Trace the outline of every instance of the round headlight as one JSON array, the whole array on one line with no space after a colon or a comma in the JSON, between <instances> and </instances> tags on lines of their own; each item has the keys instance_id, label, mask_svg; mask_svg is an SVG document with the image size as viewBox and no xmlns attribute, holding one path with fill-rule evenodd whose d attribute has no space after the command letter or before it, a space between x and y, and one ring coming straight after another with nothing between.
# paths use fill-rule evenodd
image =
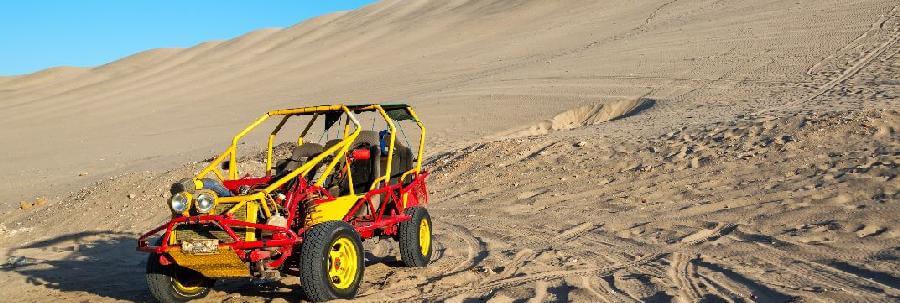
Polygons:
<instances>
[{"instance_id":1,"label":"round headlight","mask_svg":"<svg viewBox=\"0 0 900 303\"><path fill-rule=\"evenodd\" d=\"M215 194L208 192L202 192L197 195L195 202L197 211L201 213L208 213L214 208L215 204Z\"/></svg>"},{"instance_id":2,"label":"round headlight","mask_svg":"<svg viewBox=\"0 0 900 303\"><path fill-rule=\"evenodd\" d=\"M189 199L185 193L175 193L170 200L170 207L173 212L178 213L183 213L187 206Z\"/></svg>"}]
</instances>

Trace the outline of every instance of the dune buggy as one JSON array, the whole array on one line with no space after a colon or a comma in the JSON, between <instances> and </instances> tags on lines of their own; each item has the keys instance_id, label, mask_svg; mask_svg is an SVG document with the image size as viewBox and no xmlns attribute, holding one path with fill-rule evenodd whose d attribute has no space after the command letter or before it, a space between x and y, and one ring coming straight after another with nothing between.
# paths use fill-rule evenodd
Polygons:
<instances>
[{"instance_id":1,"label":"dune buggy","mask_svg":"<svg viewBox=\"0 0 900 303\"><path fill-rule=\"evenodd\" d=\"M161 302L183 302L206 296L217 279L246 277L273 280L286 274L299 276L301 287L307 299L317 301L354 297L360 287L364 271L364 252L361 241L370 238L393 238L399 242L400 259L406 266L421 267L428 265L432 253L431 220L424 206L429 199L425 184L428 172L422 170L425 128L411 107L402 104L330 105L269 111L234 137L229 147L193 178L184 179L172 185L170 198L167 203L173 214L168 222L142 235L138 240L138 250L150 253L147 263L146 277L151 294ZM242 139L252 130L272 117L281 117L280 121L268 135L264 174L239 176L237 151ZM292 118L307 122L297 138L290 155L276 162L273 147L277 135ZM418 149L415 154L409 146L397 142L399 121L414 123L419 127ZM333 130L337 138L321 144L308 141L310 129L318 129L316 121L323 121L321 129L324 136ZM364 130L356 116L364 113L373 117L372 129L376 118L383 121L384 130Z\"/></svg>"}]
</instances>

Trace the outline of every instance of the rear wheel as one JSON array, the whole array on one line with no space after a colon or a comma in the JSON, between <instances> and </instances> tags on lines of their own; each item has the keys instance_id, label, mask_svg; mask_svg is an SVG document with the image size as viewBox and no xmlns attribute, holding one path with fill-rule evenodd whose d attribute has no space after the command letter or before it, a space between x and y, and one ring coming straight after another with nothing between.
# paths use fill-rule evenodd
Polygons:
<instances>
[{"instance_id":1,"label":"rear wheel","mask_svg":"<svg viewBox=\"0 0 900 303\"><path fill-rule=\"evenodd\" d=\"M364 272L364 254L360 238L356 231L348 224L342 221L330 221L315 226L305 233L300 253L300 260L301 264L300 275L302 288L307 298L312 301L319 302L335 299L351 299L357 294Z\"/></svg>"},{"instance_id":2,"label":"rear wheel","mask_svg":"<svg viewBox=\"0 0 900 303\"><path fill-rule=\"evenodd\" d=\"M410 220L403 222L399 224L398 239L402 260L405 265L411 267L425 267L430 261L432 253L432 224L430 216L425 208L419 207L411 207L404 212L412 217Z\"/></svg>"},{"instance_id":3,"label":"rear wheel","mask_svg":"<svg viewBox=\"0 0 900 303\"><path fill-rule=\"evenodd\" d=\"M216 280L208 278L197 272L177 265L178 264L162 265L160 262L160 255L156 254L150 254L147 262L146 277L149 289L154 298L163 303L178 302L187 302L191 300L202 298L206 296Z\"/></svg>"}]
</instances>

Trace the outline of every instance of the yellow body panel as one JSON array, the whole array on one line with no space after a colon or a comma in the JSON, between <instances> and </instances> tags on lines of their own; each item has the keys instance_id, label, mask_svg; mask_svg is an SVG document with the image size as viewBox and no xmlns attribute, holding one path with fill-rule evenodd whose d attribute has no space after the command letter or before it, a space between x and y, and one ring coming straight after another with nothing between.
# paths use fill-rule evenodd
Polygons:
<instances>
[{"instance_id":1,"label":"yellow body panel","mask_svg":"<svg viewBox=\"0 0 900 303\"><path fill-rule=\"evenodd\" d=\"M173 245L177 245L178 241L176 237L176 233L174 229L169 232L169 236L168 245L173 246Z\"/></svg>"},{"instance_id":2,"label":"yellow body panel","mask_svg":"<svg viewBox=\"0 0 900 303\"><path fill-rule=\"evenodd\" d=\"M362 196L347 195L349 196L345 196L339 197L334 200L315 205L311 211L306 225L310 226L329 221L336 221L334 220L342 221L343 219L354 205Z\"/></svg>"},{"instance_id":3,"label":"yellow body panel","mask_svg":"<svg viewBox=\"0 0 900 303\"><path fill-rule=\"evenodd\" d=\"M247 210L247 216L245 221L249 223L257 223L257 218L259 206L256 202L250 202L246 204ZM256 241L255 232L255 228L247 228L245 235L245 241Z\"/></svg>"},{"instance_id":4,"label":"yellow body panel","mask_svg":"<svg viewBox=\"0 0 900 303\"><path fill-rule=\"evenodd\" d=\"M196 271L209 278L219 278L250 277L249 266L241 260L233 250L227 246L222 246L217 253L206 255L194 255L183 253L179 247L174 247L169 250L168 253L178 265Z\"/></svg>"}]
</instances>

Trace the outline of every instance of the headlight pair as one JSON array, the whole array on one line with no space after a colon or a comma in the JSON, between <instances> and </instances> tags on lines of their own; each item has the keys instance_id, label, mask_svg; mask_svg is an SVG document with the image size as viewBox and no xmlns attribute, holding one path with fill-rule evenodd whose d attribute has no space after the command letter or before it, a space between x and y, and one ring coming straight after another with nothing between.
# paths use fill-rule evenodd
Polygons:
<instances>
[{"instance_id":1,"label":"headlight pair","mask_svg":"<svg viewBox=\"0 0 900 303\"><path fill-rule=\"evenodd\" d=\"M191 193L185 192L176 193L172 196L169 203L172 211L177 214L184 213L193 198L194 206L199 213L209 213L215 206L217 197L215 193L209 190L199 190L194 198Z\"/></svg>"}]
</instances>

